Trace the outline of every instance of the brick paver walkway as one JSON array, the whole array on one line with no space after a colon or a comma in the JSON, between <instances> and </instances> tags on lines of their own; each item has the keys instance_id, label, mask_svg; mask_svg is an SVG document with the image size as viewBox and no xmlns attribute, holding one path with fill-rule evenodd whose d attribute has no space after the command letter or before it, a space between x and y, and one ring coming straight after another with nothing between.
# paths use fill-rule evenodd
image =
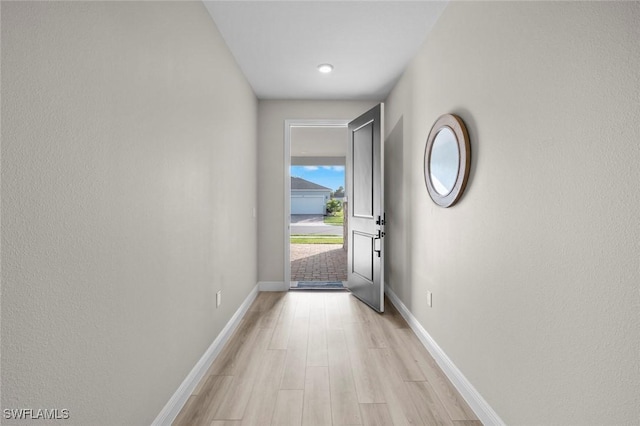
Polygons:
<instances>
[{"instance_id":1,"label":"brick paver walkway","mask_svg":"<svg viewBox=\"0 0 640 426\"><path fill-rule=\"evenodd\" d=\"M291 244L291 281L347 281L347 255L340 244Z\"/></svg>"}]
</instances>

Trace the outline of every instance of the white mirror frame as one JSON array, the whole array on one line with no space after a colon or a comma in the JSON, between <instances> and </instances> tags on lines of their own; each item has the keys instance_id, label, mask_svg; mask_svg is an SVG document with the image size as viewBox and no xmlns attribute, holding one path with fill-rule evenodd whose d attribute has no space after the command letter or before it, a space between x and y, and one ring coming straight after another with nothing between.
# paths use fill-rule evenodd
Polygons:
<instances>
[{"instance_id":1,"label":"white mirror frame","mask_svg":"<svg viewBox=\"0 0 640 426\"><path fill-rule=\"evenodd\" d=\"M431 128L426 145L424 159L424 177L428 192L433 201L438 205L445 208L453 206L460 198L466 186L469 174L471 154L468 133L465 124L458 116L451 114L446 114L439 117ZM440 194L435 188L431 178L431 172L430 168L433 145L437 135L444 128L448 128L452 130L455 136L458 145L459 159L458 172L456 180L452 190L446 195Z\"/></svg>"}]
</instances>

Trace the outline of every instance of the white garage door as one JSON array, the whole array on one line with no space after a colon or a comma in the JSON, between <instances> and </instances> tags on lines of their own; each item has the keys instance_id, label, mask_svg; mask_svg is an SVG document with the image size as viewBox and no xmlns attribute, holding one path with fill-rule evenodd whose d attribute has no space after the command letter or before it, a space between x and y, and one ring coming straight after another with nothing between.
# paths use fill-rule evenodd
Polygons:
<instances>
[{"instance_id":1,"label":"white garage door","mask_svg":"<svg viewBox=\"0 0 640 426\"><path fill-rule=\"evenodd\" d=\"M309 195L305 196L291 196L291 214L325 214L325 206L324 195L316 196Z\"/></svg>"}]
</instances>

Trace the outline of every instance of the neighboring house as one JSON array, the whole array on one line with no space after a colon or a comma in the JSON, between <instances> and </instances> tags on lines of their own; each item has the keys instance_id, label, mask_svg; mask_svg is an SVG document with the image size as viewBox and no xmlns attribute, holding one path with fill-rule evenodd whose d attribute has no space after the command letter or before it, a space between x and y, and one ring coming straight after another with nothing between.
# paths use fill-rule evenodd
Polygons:
<instances>
[{"instance_id":1,"label":"neighboring house","mask_svg":"<svg viewBox=\"0 0 640 426\"><path fill-rule=\"evenodd\" d=\"M317 184L298 177L291 177L291 214L325 214L326 210L326 203L330 198L333 191L329 188Z\"/></svg>"}]
</instances>

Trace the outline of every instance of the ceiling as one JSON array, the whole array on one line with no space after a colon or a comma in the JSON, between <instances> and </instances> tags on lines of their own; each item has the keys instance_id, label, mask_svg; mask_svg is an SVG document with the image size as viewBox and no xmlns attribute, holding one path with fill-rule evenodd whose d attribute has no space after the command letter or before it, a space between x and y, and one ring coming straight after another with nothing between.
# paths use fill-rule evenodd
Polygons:
<instances>
[{"instance_id":1,"label":"ceiling","mask_svg":"<svg viewBox=\"0 0 640 426\"><path fill-rule=\"evenodd\" d=\"M237 1L203 1L206 7L247 79L259 99L354 100L384 100L448 3L441 1ZM316 67L323 63L330 63L335 67L331 74L321 74Z\"/></svg>"}]
</instances>

